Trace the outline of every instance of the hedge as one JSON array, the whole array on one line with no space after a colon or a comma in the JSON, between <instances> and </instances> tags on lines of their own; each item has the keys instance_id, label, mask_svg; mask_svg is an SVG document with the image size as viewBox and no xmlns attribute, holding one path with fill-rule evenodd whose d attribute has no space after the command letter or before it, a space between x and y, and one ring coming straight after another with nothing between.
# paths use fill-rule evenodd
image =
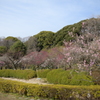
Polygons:
<instances>
[{"instance_id":1,"label":"hedge","mask_svg":"<svg viewBox=\"0 0 100 100\"><path fill-rule=\"evenodd\" d=\"M68 70L66 71L62 69L54 69L48 73L47 76L47 81L50 83L58 84L71 85L94 85L94 83L92 77L88 75L84 72L78 72L75 70Z\"/></svg>"},{"instance_id":2,"label":"hedge","mask_svg":"<svg viewBox=\"0 0 100 100\"><path fill-rule=\"evenodd\" d=\"M36 77L36 72L33 70L18 70L6 69L2 69L4 70L0 70L0 77L10 77L22 79L29 79L35 77Z\"/></svg>"},{"instance_id":3,"label":"hedge","mask_svg":"<svg viewBox=\"0 0 100 100\"><path fill-rule=\"evenodd\" d=\"M48 98L52 98L56 100L100 100L100 87L99 85L83 86L77 86L73 85L75 86L69 85L41 85L31 84L20 82L8 80L2 79L0 79L0 90L1 92L12 93L17 93L21 95L36 97L39 96L37 97Z\"/></svg>"},{"instance_id":4,"label":"hedge","mask_svg":"<svg viewBox=\"0 0 100 100\"><path fill-rule=\"evenodd\" d=\"M42 78L46 78L48 73L48 72L52 71L49 69L43 69L35 71L37 72L37 77Z\"/></svg>"}]
</instances>

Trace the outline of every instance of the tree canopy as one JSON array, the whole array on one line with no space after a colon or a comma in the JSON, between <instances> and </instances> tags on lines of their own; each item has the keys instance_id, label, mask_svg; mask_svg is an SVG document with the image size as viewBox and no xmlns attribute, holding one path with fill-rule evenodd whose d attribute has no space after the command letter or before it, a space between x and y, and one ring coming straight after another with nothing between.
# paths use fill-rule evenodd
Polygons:
<instances>
[{"instance_id":1,"label":"tree canopy","mask_svg":"<svg viewBox=\"0 0 100 100\"><path fill-rule=\"evenodd\" d=\"M15 42L11 47L10 46L9 52L8 52L10 56L11 56L15 59L17 59L21 56L24 56L26 54L26 50L27 50L25 45L20 41Z\"/></svg>"},{"instance_id":2,"label":"tree canopy","mask_svg":"<svg viewBox=\"0 0 100 100\"><path fill-rule=\"evenodd\" d=\"M53 41L54 37L53 39L55 33L50 31L41 31L41 32L34 36L35 37L37 38L37 43L38 41L37 46L38 46L40 50L47 48L49 48L53 45Z\"/></svg>"}]
</instances>

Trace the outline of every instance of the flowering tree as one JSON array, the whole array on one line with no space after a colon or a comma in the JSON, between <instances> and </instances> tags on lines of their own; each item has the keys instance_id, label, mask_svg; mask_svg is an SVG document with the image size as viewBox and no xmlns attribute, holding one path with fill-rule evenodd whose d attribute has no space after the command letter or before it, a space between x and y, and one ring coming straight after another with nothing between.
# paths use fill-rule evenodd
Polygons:
<instances>
[{"instance_id":1,"label":"flowering tree","mask_svg":"<svg viewBox=\"0 0 100 100\"><path fill-rule=\"evenodd\" d=\"M51 49L48 51L48 59L46 59L46 61L40 66L44 66L42 67L46 68L44 67L48 68L52 68L52 69L64 67L65 66L64 63L64 55L61 51L63 50L60 48L56 47Z\"/></svg>"},{"instance_id":2,"label":"flowering tree","mask_svg":"<svg viewBox=\"0 0 100 100\"><path fill-rule=\"evenodd\" d=\"M92 66L100 64L100 38L92 34L88 33L83 35L82 35L78 37L74 43L73 42L67 43L69 42L64 42L65 45L64 52L66 59L68 65L69 63L70 67L76 67L73 65L77 65L75 66L77 67L81 70L85 70L90 72L91 75L91 71L94 67Z\"/></svg>"},{"instance_id":3,"label":"flowering tree","mask_svg":"<svg viewBox=\"0 0 100 100\"><path fill-rule=\"evenodd\" d=\"M43 64L48 57L48 54L46 50L43 50L39 52L37 51L32 52L27 55L23 57L21 61L22 61L23 64L24 62L24 66L28 66L33 65L35 66L35 70L36 69L40 68L40 65Z\"/></svg>"},{"instance_id":4,"label":"flowering tree","mask_svg":"<svg viewBox=\"0 0 100 100\"><path fill-rule=\"evenodd\" d=\"M64 54L60 51L62 50L56 47L54 48L53 48L50 50L43 50L39 52L35 51L30 53L27 55L23 57L22 61L25 66L34 65L35 67L35 69L40 68L40 69L43 68L51 68L49 69L54 68L59 68L63 66L64 66Z\"/></svg>"}]
</instances>

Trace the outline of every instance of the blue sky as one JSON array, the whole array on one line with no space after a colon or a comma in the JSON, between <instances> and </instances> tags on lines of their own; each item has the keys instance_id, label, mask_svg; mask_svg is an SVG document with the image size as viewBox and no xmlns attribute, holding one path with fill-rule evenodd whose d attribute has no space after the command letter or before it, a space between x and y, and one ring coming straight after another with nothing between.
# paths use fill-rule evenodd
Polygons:
<instances>
[{"instance_id":1,"label":"blue sky","mask_svg":"<svg viewBox=\"0 0 100 100\"><path fill-rule=\"evenodd\" d=\"M5 37L9 36L20 37L25 37L32 36L39 33L41 31L51 31L55 32L59 30L65 26L68 25L76 23L82 20L86 19L100 15L100 0L0 0L0 37L4 36Z\"/></svg>"}]
</instances>

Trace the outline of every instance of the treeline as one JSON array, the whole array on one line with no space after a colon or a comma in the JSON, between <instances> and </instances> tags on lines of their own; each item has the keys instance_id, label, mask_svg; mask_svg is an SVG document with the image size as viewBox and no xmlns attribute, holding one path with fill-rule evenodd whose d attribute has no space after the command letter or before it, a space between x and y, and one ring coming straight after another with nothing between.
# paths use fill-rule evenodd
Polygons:
<instances>
[{"instance_id":1,"label":"treeline","mask_svg":"<svg viewBox=\"0 0 100 100\"><path fill-rule=\"evenodd\" d=\"M35 35L28 38L24 38L24 39L11 36L5 37L7 38L2 38L1 36L0 41L0 66L2 66L6 64L7 66L7 68L13 68L11 67L12 65L14 69L16 69L23 65L20 63L23 56L30 53L35 51L39 52L45 49L48 49L61 46L65 44L62 42L67 41L65 42L70 41L76 40L75 39L77 35L78 37L81 33L82 23L83 21L80 22L72 25L70 25L66 26L55 33L50 31L42 31L39 33Z\"/></svg>"},{"instance_id":2,"label":"treeline","mask_svg":"<svg viewBox=\"0 0 100 100\"><path fill-rule=\"evenodd\" d=\"M89 66L96 65L94 66L99 66L100 65L99 62L100 62L99 57L99 48L100 28L100 18L92 18L90 19L84 20L79 22L72 25L69 25L64 27L55 33L50 31L42 31L39 33L35 35L30 37L30 38L23 42L20 38L10 36L5 38L0 38L0 66L1 70L3 65L5 68L16 69L25 69L27 65L28 68L32 67L32 69L35 65L35 69L40 68L65 68L63 69L71 68L82 67L79 69L84 70L81 68L87 68L81 66L88 66L88 69L90 72L90 68ZM62 48L59 47L63 46L62 47ZM85 69L86 70L87 72L87 69Z\"/></svg>"},{"instance_id":3,"label":"treeline","mask_svg":"<svg viewBox=\"0 0 100 100\"><path fill-rule=\"evenodd\" d=\"M10 47L13 43L19 40L23 42L27 49L27 52L38 51L40 51L44 49L48 49L52 48L56 46L61 46L65 44L62 42L67 41L65 42L71 41L75 41L77 37L85 33L94 33L98 34L100 31L99 32L100 28L99 26L100 24L100 18L90 18L92 19L83 20L79 22L72 25L68 25L64 27L55 33L51 31L42 31L39 33L33 36L29 37L25 39L24 37L24 39L10 36L6 38L0 38L0 54L3 53L5 53Z\"/></svg>"},{"instance_id":4,"label":"treeline","mask_svg":"<svg viewBox=\"0 0 100 100\"><path fill-rule=\"evenodd\" d=\"M27 48L27 52L36 51L41 51L43 49L47 49L57 46L61 46L63 45L63 41L72 41L74 40L76 36L81 34L82 23L83 21L80 22L72 25L70 25L66 26L61 29L55 33L50 31L42 31L39 33L35 35L30 37L27 39L26 40L26 41L21 38L19 38L11 36L4 38L0 38L0 55L1 55L8 51L13 44L18 41L22 42L26 47Z\"/></svg>"},{"instance_id":5,"label":"treeline","mask_svg":"<svg viewBox=\"0 0 100 100\"><path fill-rule=\"evenodd\" d=\"M39 33L35 35L30 37L25 43L27 47L28 51L35 51L33 50L41 51L43 49L49 49L56 46L61 46L63 45L63 41L67 41L65 42L70 41L76 40L75 39L75 38L83 33L81 31L82 27L82 22L83 22L85 21L81 21L81 22L71 25L66 26L61 29L55 33L51 31L42 31Z\"/></svg>"},{"instance_id":6,"label":"treeline","mask_svg":"<svg viewBox=\"0 0 100 100\"><path fill-rule=\"evenodd\" d=\"M71 41L75 41L77 37L85 33L90 33L99 34L100 30L100 18L90 18L92 19L83 20L79 22L72 25L68 25L64 27L55 33L50 31L42 31L39 33L35 35L30 37L25 43L27 47L27 50L30 51L35 51L33 50L41 51L43 49L48 49L56 46L60 46L64 45L63 41L67 41L65 42Z\"/></svg>"}]
</instances>

